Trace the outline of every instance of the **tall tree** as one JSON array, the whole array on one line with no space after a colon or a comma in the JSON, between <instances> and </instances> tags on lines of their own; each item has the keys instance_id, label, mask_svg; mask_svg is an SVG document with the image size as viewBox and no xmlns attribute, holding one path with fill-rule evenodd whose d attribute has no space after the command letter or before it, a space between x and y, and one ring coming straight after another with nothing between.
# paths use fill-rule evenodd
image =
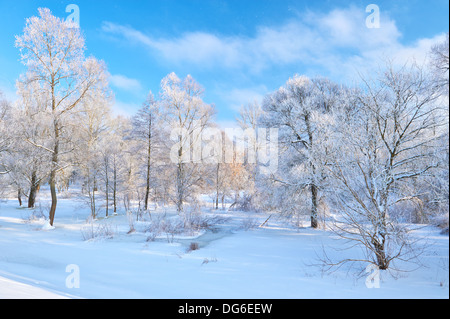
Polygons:
<instances>
[{"instance_id":1,"label":"tall tree","mask_svg":"<svg viewBox=\"0 0 450 319\"><path fill-rule=\"evenodd\" d=\"M170 133L172 139L176 143L170 147L172 164L176 165L176 171L175 202L179 213L183 212L183 203L189 196L193 189L202 179L201 168L202 156L201 152L202 134L204 130L209 124L214 113L214 107L202 101L203 89L189 74L184 80L179 79L175 73L171 73L162 80L161 85L161 99L163 115L168 127L173 129Z\"/></svg>"},{"instance_id":2,"label":"tall tree","mask_svg":"<svg viewBox=\"0 0 450 319\"><path fill-rule=\"evenodd\" d=\"M160 139L161 121L161 117L158 103L151 92L150 92L145 102L139 111L133 118L133 138L139 141L139 150L145 151L142 157L145 161L144 169L145 175L145 187L144 210L147 211L149 202L151 187L151 172L158 144L157 144Z\"/></svg>"},{"instance_id":3,"label":"tall tree","mask_svg":"<svg viewBox=\"0 0 450 319\"><path fill-rule=\"evenodd\" d=\"M106 141L110 135L110 130L109 126L110 118L109 99L105 95L98 92L92 92L79 104L79 110L74 117L77 121L77 131L72 134L76 139L77 146L74 153L76 158L73 162L82 168L82 175L84 178L84 186L88 194L92 217L95 218L99 209L97 202L98 199L96 195L100 188L100 183L105 177L108 178L108 170L105 171L105 155L107 163L108 146ZM106 199L109 192L105 189ZM104 182L108 183L108 179Z\"/></svg>"},{"instance_id":4,"label":"tall tree","mask_svg":"<svg viewBox=\"0 0 450 319\"><path fill-rule=\"evenodd\" d=\"M325 79L312 79L302 76L295 76L288 81L285 86L269 96L264 100L262 108L264 112L260 125L267 127L273 127L278 128L281 148L280 157L280 166L277 173L272 175L269 180L273 187L281 187L278 208L286 207L289 213L296 209L290 204L295 203L298 211L300 195L305 190L309 190L311 203L310 219L312 228L318 228L318 211L320 195L320 191L325 179L326 147L329 142L326 131L330 120L331 112L339 100L339 87ZM286 201L285 194L290 194L291 200Z\"/></svg>"},{"instance_id":5,"label":"tall tree","mask_svg":"<svg viewBox=\"0 0 450 319\"><path fill-rule=\"evenodd\" d=\"M444 41L433 46L431 52L431 66L434 73L437 85L443 88L445 93L448 95L449 77L450 64L449 33L447 32L446 36Z\"/></svg>"},{"instance_id":6,"label":"tall tree","mask_svg":"<svg viewBox=\"0 0 450 319\"><path fill-rule=\"evenodd\" d=\"M17 93L19 97L14 106L13 119L15 130L12 131L14 144L13 151L14 164L11 174L16 183L22 185L24 191L29 189L28 196L28 208L35 208L36 197L43 182L49 175L51 159L51 154L42 147L36 147L33 145L40 145L48 147L47 126L41 124L47 122L50 115L47 111L48 99L49 95L41 88L38 82L33 82L26 85L21 81L17 81Z\"/></svg>"},{"instance_id":7,"label":"tall tree","mask_svg":"<svg viewBox=\"0 0 450 319\"><path fill-rule=\"evenodd\" d=\"M27 85L38 81L42 89L46 91L49 96L49 110L51 117L45 125L49 125L50 130L48 138L51 142L50 148L36 144L35 146L45 149L52 154L50 176L49 181L52 201L49 215L50 225L53 226L57 204L57 197L56 186L58 174L66 167L61 158L72 150L71 138L68 133L67 126L71 115L91 91L104 89L106 85L105 66L93 57L84 57L85 42L80 30L76 24L65 21L52 15L51 11L46 8L38 9L39 17L33 17L26 20L26 25L21 36L16 36L16 47L20 49L22 63L28 67L27 75L22 80Z\"/></svg>"},{"instance_id":8,"label":"tall tree","mask_svg":"<svg viewBox=\"0 0 450 319\"><path fill-rule=\"evenodd\" d=\"M0 92L0 176L6 174L7 170L6 163L2 160L2 155L6 153L6 151L10 149L11 140L8 133L8 123L10 120L10 106L8 102L3 98L1 90Z\"/></svg>"}]
</instances>

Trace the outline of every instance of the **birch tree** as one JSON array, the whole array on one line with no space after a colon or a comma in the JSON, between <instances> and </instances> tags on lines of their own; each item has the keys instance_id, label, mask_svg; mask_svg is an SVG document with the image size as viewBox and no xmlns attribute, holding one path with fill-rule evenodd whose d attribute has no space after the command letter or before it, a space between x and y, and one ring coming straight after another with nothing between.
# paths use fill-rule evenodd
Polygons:
<instances>
[{"instance_id":1,"label":"birch tree","mask_svg":"<svg viewBox=\"0 0 450 319\"><path fill-rule=\"evenodd\" d=\"M76 119L77 127L77 132L74 132L74 136L78 145L74 152L76 158L73 162L81 169L84 180L84 188L88 195L92 218L96 218L99 208L97 194L99 194L100 186L103 179L106 178L105 184L108 184L108 170L105 171L105 160L108 165L108 146L106 140L110 134L109 129L110 116L109 101L108 97L98 91L93 91L84 98L80 103L78 113L72 118ZM108 189L103 189L107 199L108 197Z\"/></svg>"},{"instance_id":2,"label":"birch tree","mask_svg":"<svg viewBox=\"0 0 450 319\"><path fill-rule=\"evenodd\" d=\"M10 175L15 184L19 185L23 192L28 192L29 195L23 194L28 197L28 208L34 208L37 195L41 185L49 175L51 158L50 153L45 150L47 138L47 126L41 124L48 122L49 114L46 110L48 100L48 96L40 87L38 81L24 86L22 81L17 81L17 91L19 98L16 102L13 110L11 127L16 128L11 133L13 146L11 150L12 164ZM44 147L36 147L33 145L41 145Z\"/></svg>"},{"instance_id":3,"label":"birch tree","mask_svg":"<svg viewBox=\"0 0 450 319\"><path fill-rule=\"evenodd\" d=\"M158 103L150 91L146 100L146 101L138 112L133 118L133 130L132 134L134 139L138 141L138 148L136 151L144 161L143 169L145 184L144 209L147 212L150 196L151 188L152 170L155 165L156 152L160 149L161 129L161 116Z\"/></svg>"},{"instance_id":4,"label":"birch tree","mask_svg":"<svg viewBox=\"0 0 450 319\"><path fill-rule=\"evenodd\" d=\"M8 123L7 112L9 111L10 107L7 101L3 98L2 93L0 90L0 144L0 154L4 153L9 147L8 146L9 142L7 132L7 121Z\"/></svg>"},{"instance_id":5,"label":"birch tree","mask_svg":"<svg viewBox=\"0 0 450 319\"><path fill-rule=\"evenodd\" d=\"M10 148L10 143L11 143L8 132L8 128L9 114L10 108L9 103L3 98L1 90L0 93L0 196L6 187L1 186L5 182L6 176L9 170L6 163L6 157L7 152Z\"/></svg>"},{"instance_id":6,"label":"birch tree","mask_svg":"<svg viewBox=\"0 0 450 319\"><path fill-rule=\"evenodd\" d=\"M201 172L202 164L201 144L202 132L209 124L214 113L213 107L202 100L203 89L191 76L187 76L184 80L179 79L175 73L171 73L162 80L161 85L161 99L164 118L168 127L173 129L170 133L172 141L176 144L170 146L171 160L176 168L175 179L176 183L175 188L175 196L174 201L177 207L179 213L183 212L183 204L192 194L193 189L202 181L202 176Z\"/></svg>"},{"instance_id":7,"label":"birch tree","mask_svg":"<svg viewBox=\"0 0 450 319\"><path fill-rule=\"evenodd\" d=\"M67 125L70 121L71 114L76 110L80 103L91 91L102 89L106 84L104 65L92 57L84 57L85 42L80 30L74 23L64 21L52 15L49 9L45 8L38 9L39 17L33 17L26 20L26 25L21 36L16 36L16 47L20 49L22 63L28 68L25 86L37 81L49 96L49 102L47 106L51 114L50 123L42 123L49 126L50 130L48 136L51 143L50 147L35 144L35 146L45 149L52 155L50 176L49 181L52 201L49 216L50 225L53 226L57 205L57 195L56 186L58 175L64 169L67 164L63 163L64 155L70 153L73 146L67 133Z\"/></svg>"}]
</instances>

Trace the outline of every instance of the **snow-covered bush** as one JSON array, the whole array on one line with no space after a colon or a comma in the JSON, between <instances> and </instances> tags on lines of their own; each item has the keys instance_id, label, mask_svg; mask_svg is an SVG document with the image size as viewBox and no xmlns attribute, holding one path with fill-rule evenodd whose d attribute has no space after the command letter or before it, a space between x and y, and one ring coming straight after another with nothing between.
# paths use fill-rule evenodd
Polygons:
<instances>
[{"instance_id":1,"label":"snow-covered bush","mask_svg":"<svg viewBox=\"0 0 450 319\"><path fill-rule=\"evenodd\" d=\"M82 227L81 231L82 237L84 241L88 241L98 239L112 239L116 235L116 231L110 224L106 223L96 224L93 222L88 222L87 226Z\"/></svg>"}]
</instances>

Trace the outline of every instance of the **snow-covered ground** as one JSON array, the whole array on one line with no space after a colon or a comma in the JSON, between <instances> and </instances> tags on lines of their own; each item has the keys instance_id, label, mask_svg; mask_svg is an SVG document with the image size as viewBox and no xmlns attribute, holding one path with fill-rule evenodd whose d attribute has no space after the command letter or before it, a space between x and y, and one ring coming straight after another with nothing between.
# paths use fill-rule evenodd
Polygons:
<instances>
[{"instance_id":1,"label":"snow-covered ground","mask_svg":"<svg viewBox=\"0 0 450 319\"><path fill-rule=\"evenodd\" d=\"M86 224L90 211L72 199L60 199L53 230L43 230L44 220L30 220L31 210L17 208L17 202L12 200L0 203L0 298L99 298L216 299L234 299L249 298L253 299L348 298L449 298L449 236L440 235L438 228L426 227L414 235L426 238L429 243L421 258L423 264L420 268L406 273L382 274L379 290L366 288L367 275L362 268L359 275L355 269L342 268L334 272L323 274L316 265L323 250L338 244L328 231L291 227L284 221L273 217L263 228L255 227L248 229L244 226L260 224L267 219L268 215L218 211L217 215L227 217L216 230L184 236L173 236L163 233L148 242L149 234L143 233L144 223L134 223L137 231L130 233L127 216L123 214ZM99 231L107 229L107 236L84 241L89 229ZM198 243L199 249L190 251L189 247L192 242ZM153 213L153 219L162 214L162 210ZM40 201L43 207L49 203L44 199ZM334 255L350 253L333 251Z\"/></svg>"}]
</instances>

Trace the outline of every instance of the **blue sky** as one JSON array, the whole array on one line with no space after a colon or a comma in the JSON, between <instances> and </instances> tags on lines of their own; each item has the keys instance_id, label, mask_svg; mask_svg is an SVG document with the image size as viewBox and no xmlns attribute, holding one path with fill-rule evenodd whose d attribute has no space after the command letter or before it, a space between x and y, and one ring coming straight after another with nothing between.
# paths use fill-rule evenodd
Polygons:
<instances>
[{"instance_id":1,"label":"blue sky","mask_svg":"<svg viewBox=\"0 0 450 319\"><path fill-rule=\"evenodd\" d=\"M256 0L95 0L0 0L0 88L8 98L14 99L14 82L24 70L19 61L19 52L14 46L14 36L22 33L26 18L37 14L38 7L49 7L55 16L65 18L70 14L65 12L67 4L77 4L80 10L80 25L86 37L87 53L105 61L112 76L111 85L116 97L115 113L133 114L142 103L149 90L158 93L160 80L171 71L182 77L191 74L205 89L205 101L217 105L217 122L224 126L231 125L241 105L255 100L260 101L264 95L280 87L295 74L327 76L338 82L352 82L358 70L369 72L377 66L383 57L393 57L398 63L413 58L423 60L431 45L442 39L449 26L449 4L447 0L346 1ZM366 7L372 3L380 8L380 28L370 29L366 27Z\"/></svg>"}]
</instances>

